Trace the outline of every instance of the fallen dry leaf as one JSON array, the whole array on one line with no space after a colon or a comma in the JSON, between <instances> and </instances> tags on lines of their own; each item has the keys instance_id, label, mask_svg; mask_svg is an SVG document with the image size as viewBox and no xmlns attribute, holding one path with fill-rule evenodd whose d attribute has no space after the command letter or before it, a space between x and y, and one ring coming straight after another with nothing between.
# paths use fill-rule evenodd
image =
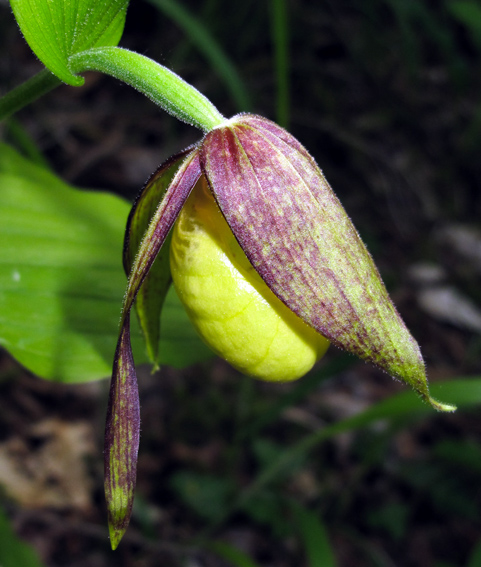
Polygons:
<instances>
[{"instance_id":1,"label":"fallen dry leaf","mask_svg":"<svg viewBox=\"0 0 481 567\"><path fill-rule=\"evenodd\" d=\"M9 497L19 502L22 506L30 508L49 507L60 509L73 508L88 509L92 503L92 490L93 482L85 459L96 452L91 426L84 422L71 423L57 419L47 419L32 426L24 436L13 436L0 445L0 483Z\"/></svg>"}]
</instances>

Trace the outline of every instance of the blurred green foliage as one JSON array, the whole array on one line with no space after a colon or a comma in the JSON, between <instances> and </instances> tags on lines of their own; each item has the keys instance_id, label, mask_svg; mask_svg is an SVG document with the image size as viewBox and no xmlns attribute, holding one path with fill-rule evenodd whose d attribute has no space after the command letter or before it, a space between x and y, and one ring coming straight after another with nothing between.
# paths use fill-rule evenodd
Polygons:
<instances>
[{"instance_id":1,"label":"blurred green foliage","mask_svg":"<svg viewBox=\"0 0 481 567\"><path fill-rule=\"evenodd\" d=\"M0 549L0 564L4 567L43 567L44 565L33 548L17 536L14 532L7 516L4 511L0 508L0 538L1 542Z\"/></svg>"}]
</instances>

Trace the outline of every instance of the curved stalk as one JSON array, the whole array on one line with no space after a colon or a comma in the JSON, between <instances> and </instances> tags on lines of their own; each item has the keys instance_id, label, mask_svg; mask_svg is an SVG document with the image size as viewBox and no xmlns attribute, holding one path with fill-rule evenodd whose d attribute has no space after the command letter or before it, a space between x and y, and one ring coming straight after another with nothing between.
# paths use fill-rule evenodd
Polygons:
<instances>
[{"instance_id":1,"label":"curved stalk","mask_svg":"<svg viewBox=\"0 0 481 567\"><path fill-rule=\"evenodd\" d=\"M89 70L100 71L116 78L128 84L144 94L163 109L177 118L202 130L207 132L223 123L225 119L207 98L173 72L154 61L140 54L119 47L102 47L88 50L71 56L69 60L70 69L75 73L79 73Z\"/></svg>"}]
</instances>

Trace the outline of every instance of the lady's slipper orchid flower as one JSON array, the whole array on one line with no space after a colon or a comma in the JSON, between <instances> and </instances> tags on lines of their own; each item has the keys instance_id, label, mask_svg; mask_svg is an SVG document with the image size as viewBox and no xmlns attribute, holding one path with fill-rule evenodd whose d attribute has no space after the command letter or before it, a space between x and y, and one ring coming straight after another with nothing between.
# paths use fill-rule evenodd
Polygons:
<instances>
[{"instance_id":1,"label":"lady's slipper orchid flower","mask_svg":"<svg viewBox=\"0 0 481 567\"><path fill-rule=\"evenodd\" d=\"M151 358L156 359L159 334L159 313L171 280L170 265L175 285L192 321L208 344L243 372L269 380L298 378L326 351L328 341L378 366L389 374L407 382L437 410L451 411L455 408L433 401L428 392L424 365L418 345L408 331L390 299L372 259L343 208L312 157L299 142L279 126L257 115L238 115L210 131L201 142L164 163L148 181L132 209L128 222L123 262L129 277L113 371L106 431L106 488L112 544L115 549L127 526L132 506L139 436L139 407L136 378L130 343L129 318L134 299Z\"/></svg>"}]
</instances>

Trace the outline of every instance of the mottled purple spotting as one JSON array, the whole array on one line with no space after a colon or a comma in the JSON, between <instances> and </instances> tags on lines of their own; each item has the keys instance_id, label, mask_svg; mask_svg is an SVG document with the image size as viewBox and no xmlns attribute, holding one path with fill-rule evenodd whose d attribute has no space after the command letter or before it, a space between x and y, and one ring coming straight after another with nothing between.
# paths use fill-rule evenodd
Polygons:
<instances>
[{"instance_id":1,"label":"mottled purple spotting","mask_svg":"<svg viewBox=\"0 0 481 567\"><path fill-rule=\"evenodd\" d=\"M242 115L207 135L201 148L201 164L221 210L248 258L270 288L286 305L335 344L380 366L395 376L403 375L410 366L424 375L424 368L417 344L409 333L389 298L375 265L346 213L312 157L290 134L266 119L249 115Z\"/></svg>"}]
</instances>

